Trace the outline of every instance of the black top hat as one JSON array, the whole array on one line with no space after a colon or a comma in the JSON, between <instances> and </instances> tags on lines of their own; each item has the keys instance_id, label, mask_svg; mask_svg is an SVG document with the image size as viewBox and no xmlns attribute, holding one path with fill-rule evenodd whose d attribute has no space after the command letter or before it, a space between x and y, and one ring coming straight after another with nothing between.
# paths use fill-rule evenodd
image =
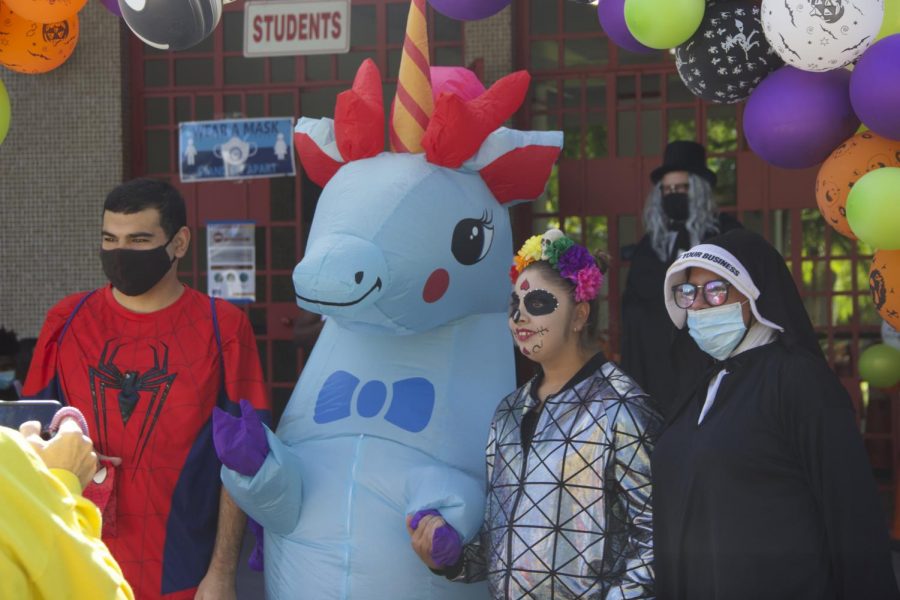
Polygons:
<instances>
[{"instance_id":1,"label":"black top hat","mask_svg":"<svg viewBox=\"0 0 900 600\"><path fill-rule=\"evenodd\" d=\"M707 167L705 146L693 141L672 141L665 148L663 164L651 172L650 178L654 184L659 182L667 173L675 171L686 171L699 176L707 180L714 188L717 181L717 175Z\"/></svg>"}]
</instances>

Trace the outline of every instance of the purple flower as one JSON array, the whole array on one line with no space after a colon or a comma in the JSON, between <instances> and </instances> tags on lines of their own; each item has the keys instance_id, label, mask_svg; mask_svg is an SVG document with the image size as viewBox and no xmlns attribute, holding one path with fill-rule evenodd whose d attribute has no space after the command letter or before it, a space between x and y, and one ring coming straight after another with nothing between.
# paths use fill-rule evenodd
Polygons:
<instances>
[{"instance_id":1,"label":"purple flower","mask_svg":"<svg viewBox=\"0 0 900 600\"><path fill-rule=\"evenodd\" d=\"M595 259L587 249L583 246L576 244L567 249L560 257L557 264L557 268L561 276L570 279L575 278L578 272L584 268L595 265Z\"/></svg>"}]
</instances>

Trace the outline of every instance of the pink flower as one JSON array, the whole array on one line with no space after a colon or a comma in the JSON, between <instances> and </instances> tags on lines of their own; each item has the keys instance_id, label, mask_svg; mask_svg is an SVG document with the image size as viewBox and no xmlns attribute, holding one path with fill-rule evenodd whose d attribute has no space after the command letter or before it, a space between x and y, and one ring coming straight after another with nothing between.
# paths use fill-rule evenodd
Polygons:
<instances>
[{"instance_id":1,"label":"pink flower","mask_svg":"<svg viewBox=\"0 0 900 600\"><path fill-rule=\"evenodd\" d=\"M603 282L603 274L596 265L591 265L578 271L576 278L575 302L585 302L590 301L597 297L599 289Z\"/></svg>"}]
</instances>

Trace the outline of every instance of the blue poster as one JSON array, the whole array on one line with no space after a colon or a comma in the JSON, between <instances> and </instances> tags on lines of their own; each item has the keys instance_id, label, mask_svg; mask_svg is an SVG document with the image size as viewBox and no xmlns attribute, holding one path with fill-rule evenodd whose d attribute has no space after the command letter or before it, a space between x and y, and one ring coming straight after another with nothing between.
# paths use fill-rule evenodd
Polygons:
<instances>
[{"instance_id":1,"label":"blue poster","mask_svg":"<svg viewBox=\"0 0 900 600\"><path fill-rule=\"evenodd\" d=\"M293 120L289 118L260 118L256 119L236 119L212 121L184 122L179 124L179 169L181 182L195 182L217 180L236 180L252 178L290 176L295 174L293 142Z\"/></svg>"}]
</instances>

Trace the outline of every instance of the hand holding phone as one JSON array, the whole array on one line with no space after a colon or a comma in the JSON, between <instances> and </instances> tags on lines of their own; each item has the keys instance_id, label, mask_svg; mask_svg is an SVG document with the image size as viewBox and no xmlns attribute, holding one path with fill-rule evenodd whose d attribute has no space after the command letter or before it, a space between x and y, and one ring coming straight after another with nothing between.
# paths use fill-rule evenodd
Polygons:
<instances>
[{"instance_id":1,"label":"hand holding phone","mask_svg":"<svg viewBox=\"0 0 900 600\"><path fill-rule=\"evenodd\" d=\"M91 439L84 434L78 422L72 418L65 418L59 425L58 431L48 442L40 437L41 425L36 421L30 421L20 425L20 432L31 444L48 468L64 469L76 475L81 483L83 489L88 485L97 469L98 461L97 455L94 451Z\"/></svg>"}]
</instances>

